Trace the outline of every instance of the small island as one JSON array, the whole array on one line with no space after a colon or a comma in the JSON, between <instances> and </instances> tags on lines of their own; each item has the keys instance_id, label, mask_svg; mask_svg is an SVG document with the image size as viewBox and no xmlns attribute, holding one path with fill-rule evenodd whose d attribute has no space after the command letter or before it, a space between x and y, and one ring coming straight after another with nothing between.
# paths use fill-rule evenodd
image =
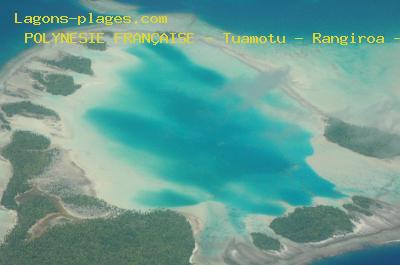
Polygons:
<instances>
[{"instance_id":1,"label":"small island","mask_svg":"<svg viewBox=\"0 0 400 265\"><path fill-rule=\"evenodd\" d=\"M55 73L49 73L37 71L31 72L31 77L37 82L33 86L33 88L50 93L50 94L57 95L67 96L73 93L81 87L81 85L75 83L73 77L68 75Z\"/></svg>"},{"instance_id":2,"label":"small island","mask_svg":"<svg viewBox=\"0 0 400 265\"><path fill-rule=\"evenodd\" d=\"M328 239L336 235L353 232L354 226L349 215L338 208L331 206L316 206L314 207L306 207L296 208L293 212L286 216L276 218L271 222L270 227L277 234L287 238L297 243L318 242Z\"/></svg>"},{"instance_id":3,"label":"small island","mask_svg":"<svg viewBox=\"0 0 400 265\"><path fill-rule=\"evenodd\" d=\"M1 105L2 112L3 111L7 116L8 117L12 117L15 115L19 115L27 117L32 117L38 119L50 118L58 120L59 118L58 114L54 111L47 108L43 106L34 104L32 102L28 101L21 101L19 102L8 103Z\"/></svg>"},{"instance_id":4,"label":"small island","mask_svg":"<svg viewBox=\"0 0 400 265\"><path fill-rule=\"evenodd\" d=\"M369 216L373 216L373 214L372 210L383 207L378 203L378 202L372 199L366 197L360 196L354 196L353 195L352 200L353 203L347 203L343 205L343 208L354 214L355 213L364 214L362 215Z\"/></svg>"},{"instance_id":5,"label":"small island","mask_svg":"<svg viewBox=\"0 0 400 265\"><path fill-rule=\"evenodd\" d=\"M54 66L63 70L69 70L77 73L89 75L93 75L92 64L91 60L87 58L81 56L77 56L69 54L63 54L61 58L59 59L41 59L40 61L45 64L52 66Z\"/></svg>"},{"instance_id":6,"label":"small island","mask_svg":"<svg viewBox=\"0 0 400 265\"><path fill-rule=\"evenodd\" d=\"M261 250L272 251L280 251L282 248L280 241L265 234L261 233L251 233L252 240L254 245Z\"/></svg>"},{"instance_id":7,"label":"small island","mask_svg":"<svg viewBox=\"0 0 400 265\"><path fill-rule=\"evenodd\" d=\"M328 118L324 135L326 139L343 147L363 155L382 159L395 157L400 155L400 135L385 132L376 128L366 127L359 126L347 123L335 118Z\"/></svg>"}]
</instances>

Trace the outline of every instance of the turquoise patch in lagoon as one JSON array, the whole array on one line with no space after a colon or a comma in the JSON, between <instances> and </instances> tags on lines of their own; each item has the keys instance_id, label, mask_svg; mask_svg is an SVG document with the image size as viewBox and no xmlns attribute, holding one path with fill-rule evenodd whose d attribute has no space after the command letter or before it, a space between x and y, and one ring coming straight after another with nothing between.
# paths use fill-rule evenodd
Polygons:
<instances>
[{"instance_id":1,"label":"turquoise patch in lagoon","mask_svg":"<svg viewBox=\"0 0 400 265\"><path fill-rule=\"evenodd\" d=\"M164 189L156 192L152 192L148 191L143 193L138 196L138 201L146 205L156 207L176 207L194 205L200 202L194 197L176 192L171 190Z\"/></svg>"},{"instance_id":2,"label":"turquoise patch in lagoon","mask_svg":"<svg viewBox=\"0 0 400 265\"><path fill-rule=\"evenodd\" d=\"M238 210L244 214L281 214L284 210L279 201L287 202L292 205L310 205L313 196L337 197L341 196L330 183L320 178L305 162L305 158L313 153L309 141L310 135L298 127L260 114L255 108L246 108L241 104L241 99L234 94L219 93L223 87L229 86L229 81L216 72L193 63L178 50L169 46L135 47L129 51L141 59L140 68L127 71L124 75L126 85L117 92L112 102L116 104L92 109L87 113L87 119L111 139L121 144L121 148L144 151L158 157L161 162L153 165L135 154L125 158L135 166L142 167L153 175L181 187L184 191L201 190L207 195L200 199L198 194L176 194L172 191L156 193L152 192L147 205L151 207L172 207L185 205L189 195L199 201L214 201L223 203L229 208ZM146 195L133 198L146 204ZM190 200L187 204L191 205L194 201Z\"/></svg>"}]
</instances>

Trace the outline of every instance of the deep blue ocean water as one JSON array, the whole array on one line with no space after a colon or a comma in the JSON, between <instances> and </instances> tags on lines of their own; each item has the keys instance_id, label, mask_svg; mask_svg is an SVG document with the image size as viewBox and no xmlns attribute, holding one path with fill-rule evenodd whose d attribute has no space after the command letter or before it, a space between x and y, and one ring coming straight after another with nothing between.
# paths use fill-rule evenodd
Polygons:
<instances>
[{"instance_id":1,"label":"deep blue ocean water","mask_svg":"<svg viewBox=\"0 0 400 265\"><path fill-rule=\"evenodd\" d=\"M14 24L14 12L18 12L21 16L26 15L64 15L75 16L87 12L86 8L79 4L79 0L66 0L62 1L56 0L6 0L2 0L0 4L1 5L0 12L0 40L1 38L0 67L24 50L33 46L24 44L24 32L43 32L64 27L66 26L62 24L53 24L41 25L40 27L26 24Z\"/></svg>"},{"instance_id":2,"label":"deep blue ocean water","mask_svg":"<svg viewBox=\"0 0 400 265\"><path fill-rule=\"evenodd\" d=\"M393 244L379 247L374 247L345 254L334 257L329 258L313 263L312 265L400 265L400 244Z\"/></svg>"}]
</instances>

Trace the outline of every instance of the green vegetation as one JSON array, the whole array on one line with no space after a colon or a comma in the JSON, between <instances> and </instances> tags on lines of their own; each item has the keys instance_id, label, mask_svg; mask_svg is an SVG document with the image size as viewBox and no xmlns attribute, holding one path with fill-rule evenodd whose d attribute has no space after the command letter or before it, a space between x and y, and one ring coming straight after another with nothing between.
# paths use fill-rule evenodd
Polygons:
<instances>
[{"instance_id":1,"label":"green vegetation","mask_svg":"<svg viewBox=\"0 0 400 265\"><path fill-rule=\"evenodd\" d=\"M6 245L0 249L0 264L8 264L29 265L33 264L48 265L107 265L112 264L125 265L153 265L157 264L168 265L189 265L189 259L195 245L190 226L184 217L171 211L156 211L144 214L128 211L116 217L108 219L93 219L75 223L69 223L53 227L39 238L26 242L22 242L14 246Z\"/></svg>"},{"instance_id":2,"label":"green vegetation","mask_svg":"<svg viewBox=\"0 0 400 265\"><path fill-rule=\"evenodd\" d=\"M107 44L105 43L86 43L85 46L86 47L89 49L94 50L101 51L105 51L107 48Z\"/></svg>"},{"instance_id":3,"label":"green vegetation","mask_svg":"<svg viewBox=\"0 0 400 265\"><path fill-rule=\"evenodd\" d=\"M35 224L39 220L44 217L48 214L57 212L57 209L49 198L40 194L35 194L25 194L17 206L18 220L17 224L11 232L11 233L7 235L5 241L9 248L18 248L23 241L27 238L27 232L31 226ZM2 253L0 250L0 254Z\"/></svg>"},{"instance_id":4,"label":"green vegetation","mask_svg":"<svg viewBox=\"0 0 400 265\"><path fill-rule=\"evenodd\" d=\"M0 129L11 130L11 127L8 121L4 116L3 113L0 112Z\"/></svg>"},{"instance_id":5,"label":"green vegetation","mask_svg":"<svg viewBox=\"0 0 400 265\"><path fill-rule=\"evenodd\" d=\"M104 208L111 208L111 206L109 205L104 201L100 199L93 197L85 195L73 195L75 196L64 197L63 200L65 203L70 204L77 206L93 207Z\"/></svg>"},{"instance_id":6,"label":"green vegetation","mask_svg":"<svg viewBox=\"0 0 400 265\"><path fill-rule=\"evenodd\" d=\"M16 131L13 135L12 139L10 144L5 147L2 154L12 152L12 150L44 150L50 147L50 141L49 139L45 137L29 131Z\"/></svg>"},{"instance_id":7,"label":"green vegetation","mask_svg":"<svg viewBox=\"0 0 400 265\"><path fill-rule=\"evenodd\" d=\"M382 206L376 201L370 198L365 197L361 196L353 196L352 199L353 203L359 207L365 209L369 210L374 207L381 208Z\"/></svg>"},{"instance_id":8,"label":"green vegetation","mask_svg":"<svg viewBox=\"0 0 400 265\"><path fill-rule=\"evenodd\" d=\"M45 73L39 71L35 71L30 73L32 78L33 79L37 81L38 82L33 84L33 88L34 88L41 91L45 90L47 81L45 79Z\"/></svg>"},{"instance_id":9,"label":"green vegetation","mask_svg":"<svg viewBox=\"0 0 400 265\"><path fill-rule=\"evenodd\" d=\"M369 211L365 209L361 208L356 205L351 203L348 203L343 205L343 208L351 212L357 212L367 216L372 216L373 214Z\"/></svg>"},{"instance_id":10,"label":"green vegetation","mask_svg":"<svg viewBox=\"0 0 400 265\"><path fill-rule=\"evenodd\" d=\"M8 122L5 118L3 114L4 113L0 113L0 121L5 124L5 123L9 123Z\"/></svg>"},{"instance_id":11,"label":"green vegetation","mask_svg":"<svg viewBox=\"0 0 400 265\"><path fill-rule=\"evenodd\" d=\"M10 209L16 209L17 205L15 201L15 196L26 191L30 188L28 180L36 176L40 175L51 162L52 154L53 150L48 150L50 142L47 138L27 131L16 131L13 135L11 143L4 147L1 153L3 157L9 160L13 168L13 175L6 187L1 200L1 204Z\"/></svg>"},{"instance_id":12,"label":"green vegetation","mask_svg":"<svg viewBox=\"0 0 400 265\"><path fill-rule=\"evenodd\" d=\"M329 118L328 123L325 129L325 137L330 141L358 153L368 156L379 158L392 158L400 155L400 135L392 134L385 132L375 128L365 127L358 126L346 123L338 119L333 118Z\"/></svg>"},{"instance_id":13,"label":"green vegetation","mask_svg":"<svg viewBox=\"0 0 400 265\"><path fill-rule=\"evenodd\" d=\"M93 70L91 68L91 60L87 58L79 56L76 56L69 54L63 56L60 60L52 60L42 59L42 63L43 62L49 65L55 66L62 69L66 70L70 70L79 73L83 74L92 75L93 74Z\"/></svg>"},{"instance_id":14,"label":"green vegetation","mask_svg":"<svg viewBox=\"0 0 400 265\"><path fill-rule=\"evenodd\" d=\"M317 206L315 207L310 207L296 208L294 212L285 217L279 217L273 220L270 226L276 233L298 243L313 242L317 242L325 240L339 233L347 233L352 232L354 226L349 216L343 211L337 208L330 206Z\"/></svg>"},{"instance_id":15,"label":"green vegetation","mask_svg":"<svg viewBox=\"0 0 400 265\"><path fill-rule=\"evenodd\" d=\"M261 233L251 233L252 240L254 245L258 248L262 250L270 250L279 251L281 250L282 246L279 240L273 238Z\"/></svg>"},{"instance_id":16,"label":"green vegetation","mask_svg":"<svg viewBox=\"0 0 400 265\"><path fill-rule=\"evenodd\" d=\"M22 102L7 103L2 105L1 108L8 117L11 117L15 115L21 115L23 116L39 118L39 119L47 117L58 119L59 119L59 117L57 113L45 107L31 103L30 101L20 101Z\"/></svg>"},{"instance_id":17,"label":"green vegetation","mask_svg":"<svg viewBox=\"0 0 400 265\"><path fill-rule=\"evenodd\" d=\"M371 210L375 208L380 208L383 206L374 200L366 197L360 196L353 196L352 199L353 203L348 203L343 205L344 208L349 211L353 212L357 212L363 214L367 216L372 216L373 214Z\"/></svg>"},{"instance_id":18,"label":"green vegetation","mask_svg":"<svg viewBox=\"0 0 400 265\"><path fill-rule=\"evenodd\" d=\"M107 265L112 264L125 265L189 265L189 259L194 248L194 240L190 225L184 217L172 211L156 211L145 213L121 210L119 215L112 218L103 218L80 220L73 220L53 226L36 238L29 238L27 233L31 227L48 214L57 212L63 214L57 201L44 193L30 188L28 180L42 173L50 163L54 149L50 149L50 141L46 137L27 131L17 131L13 135L10 143L1 150L2 155L11 162L13 169L13 175L8 184L2 199L2 204L10 209L15 209L18 214L18 222L12 231L6 236L4 244L0 246L0 265L54 265ZM64 198L65 202L83 206L100 206L113 207L100 200L84 195L78 195Z\"/></svg>"},{"instance_id":19,"label":"green vegetation","mask_svg":"<svg viewBox=\"0 0 400 265\"><path fill-rule=\"evenodd\" d=\"M34 84L34 88L41 90L45 90L49 93L55 95L59 95L66 96L72 94L82 86L78 84L75 84L72 76L61 74L48 74L41 72L33 72L31 75L33 79L34 79L40 84Z\"/></svg>"}]
</instances>

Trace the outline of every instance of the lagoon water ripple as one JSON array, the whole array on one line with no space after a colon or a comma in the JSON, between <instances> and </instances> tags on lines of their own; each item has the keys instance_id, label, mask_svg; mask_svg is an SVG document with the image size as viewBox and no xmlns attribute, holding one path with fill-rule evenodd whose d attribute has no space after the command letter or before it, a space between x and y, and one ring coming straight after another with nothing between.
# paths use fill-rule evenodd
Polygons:
<instances>
[{"instance_id":1,"label":"lagoon water ripple","mask_svg":"<svg viewBox=\"0 0 400 265\"><path fill-rule=\"evenodd\" d=\"M152 163L135 154L127 158L131 164L144 168L156 176L180 186L185 192L167 189L147 192L132 198L150 207L172 207L190 205L205 201L216 201L245 213L280 214L284 211L281 201L293 205L308 205L314 196L339 197L333 185L319 177L305 162L305 158L313 153L309 141L310 135L295 125L286 123L273 117L267 117L254 108L241 105L241 98L232 93L227 93L223 88L229 87L230 81L218 73L195 64L175 48L167 46L135 48L130 51L143 61L138 68L125 73L124 85L107 106L91 109L87 114L87 118L102 132L125 148L148 153L158 158ZM187 192L195 189L202 192Z\"/></svg>"}]
</instances>

